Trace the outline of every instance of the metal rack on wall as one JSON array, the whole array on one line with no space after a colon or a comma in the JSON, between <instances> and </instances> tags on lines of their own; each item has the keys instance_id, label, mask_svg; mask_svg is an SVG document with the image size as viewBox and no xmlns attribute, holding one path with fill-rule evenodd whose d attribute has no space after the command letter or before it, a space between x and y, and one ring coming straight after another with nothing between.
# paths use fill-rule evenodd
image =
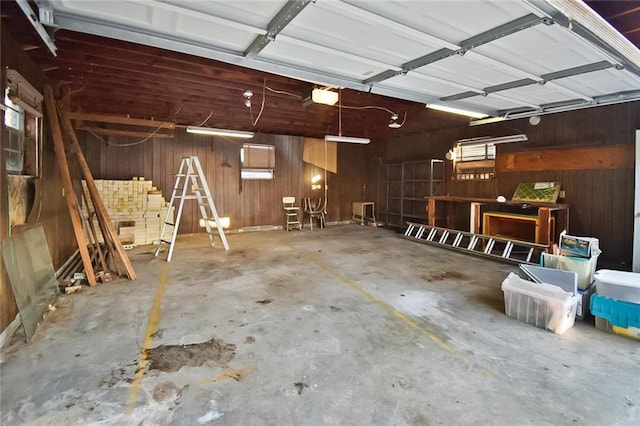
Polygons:
<instances>
[{"instance_id":1,"label":"metal rack on wall","mask_svg":"<svg viewBox=\"0 0 640 426\"><path fill-rule=\"evenodd\" d=\"M422 223L427 223L427 204L424 196L445 194L444 161L439 159L430 159L428 160L410 161L382 164L379 170L378 199L377 198L378 221L387 226L403 228L406 221Z\"/></svg>"}]
</instances>

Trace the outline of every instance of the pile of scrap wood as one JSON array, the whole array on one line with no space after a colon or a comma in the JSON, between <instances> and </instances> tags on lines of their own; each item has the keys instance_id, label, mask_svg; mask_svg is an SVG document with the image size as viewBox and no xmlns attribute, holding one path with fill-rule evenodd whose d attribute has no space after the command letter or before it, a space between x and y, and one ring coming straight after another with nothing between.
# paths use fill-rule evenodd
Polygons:
<instances>
[{"instance_id":1,"label":"pile of scrap wood","mask_svg":"<svg viewBox=\"0 0 640 426\"><path fill-rule=\"evenodd\" d=\"M53 89L47 85L44 89L47 114L66 199L84 271L84 277L89 285L96 285L99 280L105 282L111 280L111 271L132 280L136 279L136 274L101 198L92 175L82 151L72 124L69 118L59 106L54 97ZM93 210L88 217L82 217L80 199L83 195L81 180L85 181ZM88 241L83 229L83 221L87 221L91 234ZM75 160L76 165L72 168L68 160ZM94 227L93 215L97 220L98 226ZM79 170L81 176L75 176Z\"/></svg>"}]
</instances>

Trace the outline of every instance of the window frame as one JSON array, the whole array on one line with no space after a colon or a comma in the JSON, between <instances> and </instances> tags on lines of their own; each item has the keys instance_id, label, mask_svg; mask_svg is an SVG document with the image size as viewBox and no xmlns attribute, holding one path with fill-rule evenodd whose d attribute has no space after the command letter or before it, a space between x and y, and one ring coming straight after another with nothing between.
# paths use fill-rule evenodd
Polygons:
<instances>
[{"instance_id":1,"label":"window frame","mask_svg":"<svg viewBox=\"0 0 640 426\"><path fill-rule=\"evenodd\" d=\"M251 143L244 143L240 151L240 160L241 168L240 177L244 180L273 180L275 177L275 146ZM258 153L252 157L251 151ZM268 151L265 156L264 150Z\"/></svg>"},{"instance_id":2,"label":"window frame","mask_svg":"<svg viewBox=\"0 0 640 426\"><path fill-rule=\"evenodd\" d=\"M519 142L529 140L525 134L500 137L483 137L466 139L462 139L456 142L453 147L451 152L453 160L453 179L460 181L480 181L489 180L495 178L495 160L497 151L496 145L504 143Z\"/></svg>"},{"instance_id":3,"label":"window frame","mask_svg":"<svg viewBox=\"0 0 640 426\"><path fill-rule=\"evenodd\" d=\"M3 94L2 103L4 111L4 119L2 124L9 146L4 148L6 155L5 161L7 173L33 177L41 177L42 125L42 106L43 96L14 69L6 69L6 87ZM16 163L12 158L16 153L20 158ZM17 149L14 143L17 138Z\"/></svg>"}]
</instances>

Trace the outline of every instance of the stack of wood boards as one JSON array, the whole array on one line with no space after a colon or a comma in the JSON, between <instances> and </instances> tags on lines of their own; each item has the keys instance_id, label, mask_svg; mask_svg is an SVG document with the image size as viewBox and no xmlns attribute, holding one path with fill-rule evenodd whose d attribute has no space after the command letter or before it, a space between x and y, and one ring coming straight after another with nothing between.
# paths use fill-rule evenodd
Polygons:
<instances>
[{"instance_id":1,"label":"stack of wood boards","mask_svg":"<svg viewBox=\"0 0 640 426\"><path fill-rule=\"evenodd\" d=\"M162 194L153 184L151 180L146 180L142 177L135 177L131 180L95 180L96 186L114 225L118 231L121 240L124 245L136 245L155 244L160 238L161 223L166 216L168 205ZM85 197L85 203L83 203L83 216L88 217L93 208L89 197ZM83 181L83 190L87 193L86 181ZM173 208L169 219L173 221L174 213ZM97 225L97 220L94 215L93 220ZM84 232L90 232L86 228ZM99 236L99 242L103 242Z\"/></svg>"},{"instance_id":2,"label":"stack of wood boards","mask_svg":"<svg viewBox=\"0 0 640 426\"><path fill-rule=\"evenodd\" d=\"M102 277L110 276L110 268L105 257L100 244L96 244L98 229L91 229L91 233L94 238L87 240L83 224L84 220L81 215L81 199L82 188L80 179L72 176L69 160L75 163L74 167L86 181L86 186L92 205L95 209L91 212L91 216L95 215L98 220L99 230L105 242L104 247L113 264L113 268L118 275L125 275L132 280L136 280L136 274L132 264L126 253L97 188L88 164L81 148L74 129L69 117L63 114L54 97L53 87L45 84L44 88L45 96L46 115L54 145L54 150L59 168L60 176L75 238L78 246L88 284L93 286L97 284L98 274ZM100 270L97 275L93 265L94 261L99 261Z\"/></svg>"}]
</instances>

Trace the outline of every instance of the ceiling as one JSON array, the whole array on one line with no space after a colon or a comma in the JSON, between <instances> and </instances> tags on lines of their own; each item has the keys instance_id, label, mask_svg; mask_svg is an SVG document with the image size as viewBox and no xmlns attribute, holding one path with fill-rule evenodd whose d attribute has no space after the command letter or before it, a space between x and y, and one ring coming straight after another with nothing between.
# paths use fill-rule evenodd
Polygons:
<instances>
[{"instance_id":1,"label":"ceiling","mask_svg":"<svg viewBox=\"0 0 640 426\"><path fill-rule=\"evenodd\" d=\"M48 51L15 3L2 2L2 18L16 39L52 80L66 88L72 109L105 113L126 113L133 117L172 121L176 123L318 137L341 131L348 135L381 138L456 125L466 125L469 119L425 109L424 103L445 105L497 116L516 117L640 99L639 1L594 1L588 3L629 38L625 38L582 3L568 0L484 1L347 1L315 0L213 1L135 0L131 1L41 0L35 3L49 13L42 17L57 46L56 58ZM341 88L341 108L314 104L303 106L303 99L315 85ZM406 122L399 130L386 127L393 112ZM251 109L246 107L242 93L249 88L253 93Z\"/></svg>"}]
</instances>

